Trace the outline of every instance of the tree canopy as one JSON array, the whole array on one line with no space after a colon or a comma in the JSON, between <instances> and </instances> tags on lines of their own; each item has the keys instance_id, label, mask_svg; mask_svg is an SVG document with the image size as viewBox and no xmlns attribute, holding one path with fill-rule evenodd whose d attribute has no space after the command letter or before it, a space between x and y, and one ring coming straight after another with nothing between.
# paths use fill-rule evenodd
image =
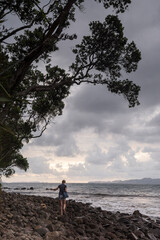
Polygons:
<instances>
[{"instance_id":1,"label":"tree canopy","mask_svg":"<svg viewBox=\"0 0 160 240\"><path fill-rule=\"evenodd\" d=\"M129 43L127 38L124 35L124 29L122 24L118 17L118 12L124 12L132 0L91 0L102 4L107 10L110 6L115 10L115 14L106 16L104 22L94 21L89 24L90 30L87 36L83 36L82 42L74 46L73 53L75 56L75 61L68 67L68 71L57 66L53 66L51 62L55 52L59 50L59 42L64 41L73 40L77 38L76 34L70 34L66 32L71 25L72 21L76 21L75 9L80 11L85 5L85 0L50 0L46 1L38 0L0 0L0 22L1 26L0 39L0 174L8 176L14 173L14 165L27 171L28 165L27 159L22 156L20 152L23 146L24 142L28 142L31 138L40 137L52 119L57 115L61 115L64 107L64 100L69 94L71 86L86 83L97 85L99 84L103 85L111 92L118 94L122 94L129 102L129 108L139 104L138 97L140 87L128 79L122 79L122 71L129 73L136 70L138 63L141 58L140 52L133 41ZM19 22L18 26L9 27L8 20L12 14ZM44 61L45 71L40 71L39 66L40 61Z\"/></svg>"}]
</instances>

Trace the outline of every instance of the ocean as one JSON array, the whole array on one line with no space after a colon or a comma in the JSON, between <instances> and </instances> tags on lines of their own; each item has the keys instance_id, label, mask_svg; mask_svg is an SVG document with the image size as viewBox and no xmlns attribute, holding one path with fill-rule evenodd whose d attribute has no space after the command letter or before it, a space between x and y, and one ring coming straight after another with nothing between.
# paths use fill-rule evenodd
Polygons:
<instances>
[{"instance_id":1,"label":"ocean","mask_svg":"<svg viewBox=\"0 0 160 240\"><path fill-rule=\"evenodd\" d=\"M114 212L132 213L136 210L139 210L142 214L147 215L154 218L160 218L160 185L154 185L126 184L104 183L68 183L67 187L69 195L69 199L77 200L78 202L89 203L94 207L101 207L101 209ZM55 188L60 184L54 183L2 183L3 189L7 192L13 192L30 195L43 196L54 198L58 197L58 191L51 191L50 188Z\"/></svg>"}]
</instances>

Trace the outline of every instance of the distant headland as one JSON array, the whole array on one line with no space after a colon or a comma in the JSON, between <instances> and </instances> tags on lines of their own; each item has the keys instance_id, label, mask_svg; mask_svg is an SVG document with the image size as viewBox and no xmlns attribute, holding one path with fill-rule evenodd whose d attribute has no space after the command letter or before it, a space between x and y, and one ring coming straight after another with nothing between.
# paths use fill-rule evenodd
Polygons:
<instances>
[{"instance_id":1,"label":"distant headland","mask_svg":"<svg viewBox=\"0 0 160 240\"><path fill-rule=\"evenodd\" d=\"M140 179L137 179L123 180L107 181L91 181L87 183L108 183L123 184L153 184L160 185L160 178L155 179L149 178L144 178Z\"/></svg>"}]
</instances>

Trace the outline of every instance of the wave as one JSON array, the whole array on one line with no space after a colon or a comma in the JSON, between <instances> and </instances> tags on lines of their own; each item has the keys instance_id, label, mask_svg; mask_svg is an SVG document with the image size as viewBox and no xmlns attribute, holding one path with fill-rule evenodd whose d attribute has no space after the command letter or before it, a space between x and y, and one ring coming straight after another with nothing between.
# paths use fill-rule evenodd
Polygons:
<instances>
[{"instance_id":1,"label":"wave","mask_svg":"<svg viewBox=\"0 0 160 240\"><path fill-rule=\"evenodd\" d=\"M86 196L90 197L88 196L97 197L115 197L124 198L122 197L126 198L124 197L134 198L138 197L139 198L159 198L160 196L158 195L153 195L137 194L107 194L103 193L105 194L101 193L81 193L73 192L69 192L70 195L79 195Z\"/></svg>"},{"instance_id":2,"label":"wave","mask_svg":"<svg viewBox=\"0 0 160 240\"><path fill-rule=\"evenodd\" d=\"M148 192L144 193L123 193L108 193L90 192L81 192L75 191L71 190L73 191L69 191L69 196L82 196L87 198L91 197L100 198L158 198L160 197L160 193L154 192L153 194ZM28 187L30 188L23 187L15 188L9 187L5 187L4 185L3 189L6 191L12 192L12 191L24 194L35 195L41 195L45 196L49 195L49 196L53 195L54 196L58 194L58 192L55 192L53 191L49 188L38 188Z\"/></svg>"}]
</instances>

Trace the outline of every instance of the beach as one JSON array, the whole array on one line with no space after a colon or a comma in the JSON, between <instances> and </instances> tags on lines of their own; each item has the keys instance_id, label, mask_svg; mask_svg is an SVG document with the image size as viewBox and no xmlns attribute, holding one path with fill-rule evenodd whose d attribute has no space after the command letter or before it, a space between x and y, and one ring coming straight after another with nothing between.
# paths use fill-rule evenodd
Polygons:
<instances>
[{"instance_id":1,"label":"beach","mask_svg":"<svg viewBox=\"0 0 160 240\"><path fill-rule=\"evenodd\" d=\"M0 239L7 240L57 240L68 240L66 239L75 240L121 240L119 239L128 240L137 240L141 239L146 240L160 240L160 218L154 219L142 214L137 210L131 214L127 213L114 212L102 210L100 207L94 207L87 203L77 202L74 200L67 200L67 212L65 216L60 216L59 211L59 200L56 198L28 195L23 195L19 193L8 193L4 191L2 193L2 200L0 218Z\"/></svg>"}]
</instances>

